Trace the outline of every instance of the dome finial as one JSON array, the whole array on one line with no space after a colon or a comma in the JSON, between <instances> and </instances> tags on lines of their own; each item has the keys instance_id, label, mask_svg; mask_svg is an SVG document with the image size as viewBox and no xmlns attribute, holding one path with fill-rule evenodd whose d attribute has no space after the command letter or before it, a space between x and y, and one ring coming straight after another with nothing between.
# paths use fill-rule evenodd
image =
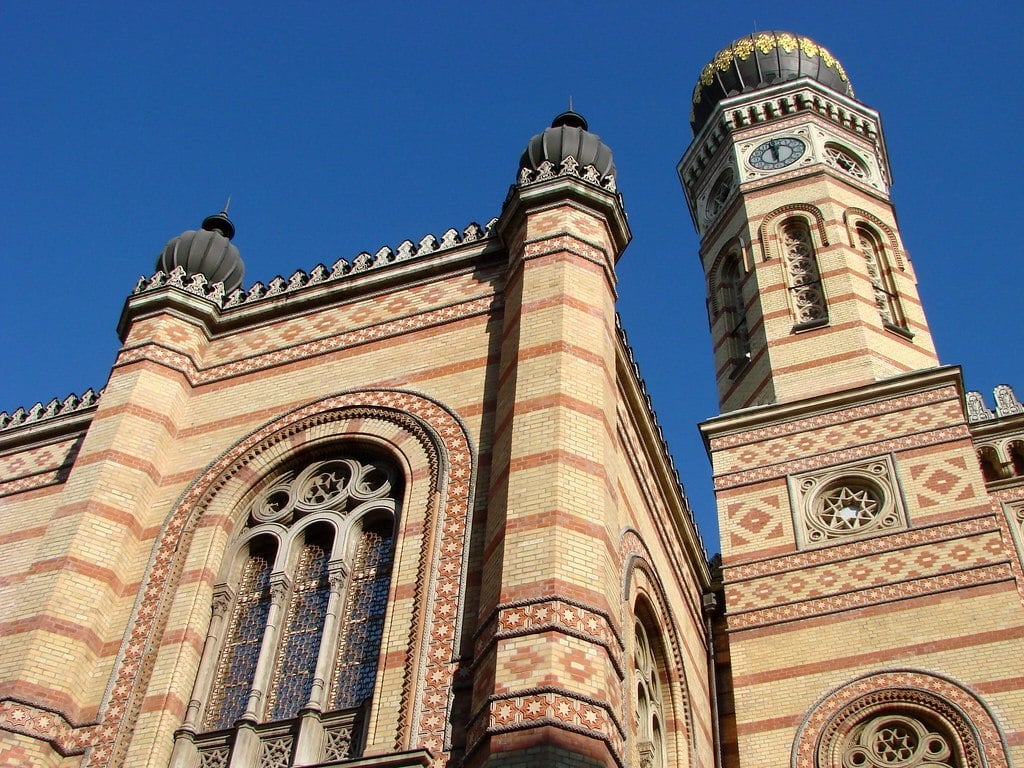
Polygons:
<instances>
[{"instance_id":1,"label":"dome finial","mask_svg":"<svg viewBox=\"0 0 1024 768\"><path fill-rule=\"evenodd\" d=\"M574 111L572 98L570 95L569 100L569 106L568 110L556 116L551 123L551 128L567 127L578 128L586 131L589 127L585 117Z\"/></svg>"},{"instance_id":2,"label":"dome finial","mask_svg":"<svg viewBox=\"0 0 1024 768\"><path fill-rule=\"evenodd\" d=\"M207 217L202 221L202 229L209 231L214 231L218 232L230 240L235 234L235 227L228 217L227 214L231 201L231 196L229 195L221 212Z\"/></svg>"}]
</instances>

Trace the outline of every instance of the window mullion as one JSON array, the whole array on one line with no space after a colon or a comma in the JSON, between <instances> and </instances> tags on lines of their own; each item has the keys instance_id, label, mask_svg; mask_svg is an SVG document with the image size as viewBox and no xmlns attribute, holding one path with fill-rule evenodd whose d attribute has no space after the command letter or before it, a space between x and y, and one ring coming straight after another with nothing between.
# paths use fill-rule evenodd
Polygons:
<instances>
[{"instance_id":1,"label":"window mullion","mask_svg":"<svg viewBox=\"0 0 1024 768\"><path fill-rule=\"evenodd\" d=\"M343 561L334 561L328 565L328 576L330 588L322 636L309 698L305 708L321 711L326 707L327 682L331 673L331 668L337 648L341 607L344 601L344 595L347 578L347 570Z\"/></svg>"},{"instance_id":2,"label":"window mullion","mask_svg":"<svg viewBox=\"0 0 1024 768\"><path fill-rule=\"evenodd\" d=\"M245 712L241 718L257 722L262 717L281 634L282 620L286 611L287 599L290 592L290 580L284 573L274 573L270 579L271 603L268 612L266 627Z\"/></svg>"}]
</instances>

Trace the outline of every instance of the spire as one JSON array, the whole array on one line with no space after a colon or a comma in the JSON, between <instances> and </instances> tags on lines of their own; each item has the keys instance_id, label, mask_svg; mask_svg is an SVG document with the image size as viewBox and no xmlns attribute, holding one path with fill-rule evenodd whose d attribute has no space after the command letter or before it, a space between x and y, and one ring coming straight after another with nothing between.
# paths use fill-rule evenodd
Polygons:
<instances>
[{"instance_id":1,"label":"spire","mask_svg":"<svg viewBox=\"0 0 1024 768\"><path fill-rule=\"evenodd\" d=\"M202 223L202 229L209 231L214 231L218 232L230 240L235 234L235 227L228 217L227 214L231 201L231 196L229 195L222 209L219 213L206 217Z\"/></svg>"}]
</instances>

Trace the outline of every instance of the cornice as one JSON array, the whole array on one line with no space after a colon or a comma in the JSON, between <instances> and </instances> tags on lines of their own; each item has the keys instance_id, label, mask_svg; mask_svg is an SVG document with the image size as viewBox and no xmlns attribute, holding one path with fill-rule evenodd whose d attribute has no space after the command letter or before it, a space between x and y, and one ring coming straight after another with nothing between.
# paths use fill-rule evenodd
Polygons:
<instances>
[{"instance_id":1,"label":"cornice","mask_svg":"<svg viewBox=\"0 0 1024 768\"><path fill-rule=\"evenodd\" d=\"M707 420L699 425L706 447L710 451L710 440L771 425L791 421L811 415L839 411L855 406L882 401L895 397L950 386L954 387L963 408L965 393L962 378L962 372L959 366L939 366L892 377L863 386L786 403L762 405L730 412Z\"/></svg>"}]
</instances>

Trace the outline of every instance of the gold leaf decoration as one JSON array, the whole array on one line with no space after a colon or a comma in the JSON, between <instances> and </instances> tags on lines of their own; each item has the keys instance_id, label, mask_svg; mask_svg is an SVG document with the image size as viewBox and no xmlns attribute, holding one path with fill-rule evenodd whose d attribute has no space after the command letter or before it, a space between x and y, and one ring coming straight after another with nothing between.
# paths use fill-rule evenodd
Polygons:
<instances>
[{"instance_id":1,"label":"gold leaf decoration","mask_svg":"<svg viewBox=\"0 0 1024 768\"><path fill-rule=\"evenodd\" d=\"M801 37L799 42L801 51L808 56L818 56L819 52L819 46L807 37Z\"/></svg>"},{"instance_id":2,"label":"gold leaf decoration","mask_svg":"<svg viewBox=\"0 0 1024 768\"><path fill-rule=\"evenodd\" d=\"M710 86L714 81L714 73L715 71L713 63L710 63L704 67L701 76L701 82L706 86Z\"/></svg>"},{"instance_id":3,"label":"gold leaf decoration","mask_svg":"<svg viewBox=\"0 0 1024 768\"><path fill-rule=\"evenodd\" d=\"M747 60L754 50L754 42L749 38L743 38L735 42L733 50L735 56L742 60Z\"/></svg>"},{"instance_id":4,"label":"gold leaf decoration","mask_svg":"<svg viewBox=\"0 0 1024 768\"><path fill-rule=\"evenodd\" d=\"M795 37L788 33L784 33L777 36L778 44L787 53L792 53L797 47L797 41Z\"/></svg>"},{"instance_id":5,"label":"gold leaf decoration","mask_svg":"<svg viewBox=\"0 0 1024 768\"><path fill-rule=\"evenodd\" d=\"M725 71L729 69L732 63L733 58L731 49L724 49L715 56L714 65L721 71Z\"/></svg>"},{"instance_id":6,"label":"gold leaf decoration","mask_svg":"<svg viewBox=\"0 0 1024 768\"><path fill-rule=\"evenodd\" d=\"M754 42L758 50L763 54L767 54L774 50L776 46L776 41L774 35L762 33L757 36Z\"/></svg>"}]
</instances>

